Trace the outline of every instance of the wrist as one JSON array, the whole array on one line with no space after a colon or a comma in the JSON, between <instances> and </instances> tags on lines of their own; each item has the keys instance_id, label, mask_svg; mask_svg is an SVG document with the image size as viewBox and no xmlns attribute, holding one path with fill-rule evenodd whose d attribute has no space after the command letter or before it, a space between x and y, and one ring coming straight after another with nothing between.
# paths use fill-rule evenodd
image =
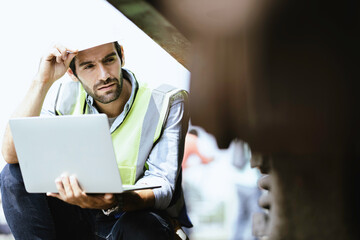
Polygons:
<instances>
[{"instance_id":1,"label":"wrist","mask_svg":"<svg viewBox=\"0 0 360 240\"><path fill-rule=\"evenodd\" d=\"M104 214L104 215L109 216L113 214L118 212L123 211L123 199L121 194L114 195L115 197L115 204L114 206L107 209L102 209L102 210Z\"/></svg>"},{"instance_id":2,"label":"wrist","mask_svg":"<svg viewBox=\"0 0 360 240\"><path fill-rule=\"evenodd\" d=\"M119 212L120 209L118 205L115 205L117 206L104 210L103 208L102 210L103 214L107 216L109 216L113 214L114 213Z\"/></svg>"}]
</instances>

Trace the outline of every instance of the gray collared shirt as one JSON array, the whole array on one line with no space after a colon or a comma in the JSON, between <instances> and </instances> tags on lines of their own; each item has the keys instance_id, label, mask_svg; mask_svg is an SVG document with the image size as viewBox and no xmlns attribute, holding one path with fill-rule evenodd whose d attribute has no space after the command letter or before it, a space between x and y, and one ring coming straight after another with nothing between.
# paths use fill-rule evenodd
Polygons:
<instances>
[{"instance_id":1,"label":"gray collared shirt","mask_svg":"<svg viewBox=\"0 0 360 240\"><path fill-rule=\"evenodd\" d=\"M188 126L188 114L185 109L185 100L182 98L176 98L171 104L169 114L162 134L159 140L153 148L147 159L149 169L145 171L143 176L136 182L136 184L161 185L161 188L154 189L155 201L155 209L166 209L169 205L175 190L176 183L180 172L183 155L185 137ZM120 114L113 122L110 127L111 132L115 131L121 124L130 110L134 102L139 85L135 77L130 71L123 69L124 78L130 81L132 88L131 96L125 105L123 110ZM55 99L51 98L46 100L43 106L41 115L48 115L55 116ZM99 114L98 110L95 108L93 98L88 94L86 100L90 114ZM181 191L181 189L176 190Z\"/></svg>"}]
</instances>

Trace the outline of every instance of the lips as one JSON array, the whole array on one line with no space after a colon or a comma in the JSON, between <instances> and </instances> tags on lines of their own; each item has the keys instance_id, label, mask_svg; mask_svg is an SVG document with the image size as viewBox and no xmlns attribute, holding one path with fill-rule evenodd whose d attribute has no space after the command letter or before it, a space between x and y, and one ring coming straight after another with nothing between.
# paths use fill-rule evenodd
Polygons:
<instances>
[{"instance_id":1,"label":"lips","mask_svg":"<svg viewBox=\"0 0 360 240\"><path fill-rule=\"evenodd\" d=\"M97 89L100 90L105 90L109 89L115 85L115 83L110 83L112 84L108 84L103 86Z\"/></svg>"}]
</instances>

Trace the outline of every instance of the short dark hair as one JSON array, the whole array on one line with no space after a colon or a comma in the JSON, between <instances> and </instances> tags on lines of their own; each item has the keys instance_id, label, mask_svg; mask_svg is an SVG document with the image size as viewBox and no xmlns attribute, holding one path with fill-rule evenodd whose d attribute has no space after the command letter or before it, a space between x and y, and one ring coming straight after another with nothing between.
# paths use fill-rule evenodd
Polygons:
<instances>
[{"instance_id":1,"label":"short dark hair","mask_svg":"<svg viewBox=\"0 0 360 240\"><path fill-rule=\"evenodd\" d=\"M121 63L122 61L122 57L121 48L120 44L116 41L114 42L113 43L118 54L120 58ZM75 65L75 56L70 63L69 67L72 71L75 76L77 77Z\"/></svg>"}]
</instances>

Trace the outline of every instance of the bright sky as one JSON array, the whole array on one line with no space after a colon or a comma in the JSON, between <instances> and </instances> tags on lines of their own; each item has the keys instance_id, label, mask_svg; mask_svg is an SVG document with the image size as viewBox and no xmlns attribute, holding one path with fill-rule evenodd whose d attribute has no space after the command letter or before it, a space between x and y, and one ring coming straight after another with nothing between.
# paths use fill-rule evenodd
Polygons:
<instances>
[{"instance_id":1,"label":"bright sky","mask_svg":"<svg viewBox=\"0 0 360 240\"><path fill-rule=\"evenodd\" d=\"M123 45L125 54L125 67L133 71L139 80L155 86L163 82L185 89L189 89L189 72L153 41L118 11L104 0L29 0L7 1L1 0L0 5L0 81L1 85L0 90L0 145L1 145L5 126L9 117L23 99L32 79L36 74L40 58L46 49L56 43L61 43L68 46L81 49L102 43L117 40ZM5 164L1 155L0 160L0 169ZM62 81L70 80L66 76Z\"/></svg>"}]
</instances>

